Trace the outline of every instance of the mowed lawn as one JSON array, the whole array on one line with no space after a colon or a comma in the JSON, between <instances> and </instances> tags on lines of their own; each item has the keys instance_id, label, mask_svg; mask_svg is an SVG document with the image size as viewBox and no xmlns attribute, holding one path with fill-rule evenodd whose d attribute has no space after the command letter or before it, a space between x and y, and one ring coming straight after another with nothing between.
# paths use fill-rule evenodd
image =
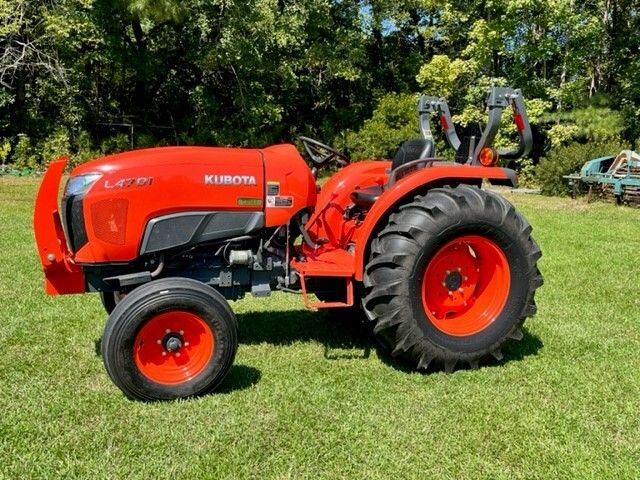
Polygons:
<instances>
[{"instance_id":1,"label":"mowed lawn","mask_svg":"<svg viewBox=\"0 0 640 480\"><path fill-rule=\"evenodd\" d=\"M239 318L240 345L235 364L221 391L196 400L149 404L128 401L108 378L97 350L106 316L96 295L53 297L45 296L30 223L38 180L0 178L0 478L321 478L505 478L638 478L640 474L640 210L566 199L506 194L531 221L544 254L540 263L546 282L538 294L539 315L527 321L524 341L505 348L505 360L474 371L422 374L407 372L376 351L366 333L348 318L333 318L321 312L305 311L299 296L278 294L263 300L247 298L232 305Z\"/></svg>"}]
</instances>

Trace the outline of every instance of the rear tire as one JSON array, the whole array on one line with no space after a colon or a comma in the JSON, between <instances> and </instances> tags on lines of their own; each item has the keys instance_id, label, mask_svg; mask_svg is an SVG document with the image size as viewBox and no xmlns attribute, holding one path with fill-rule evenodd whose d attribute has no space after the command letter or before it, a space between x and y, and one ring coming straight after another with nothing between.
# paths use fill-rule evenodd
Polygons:
<instances>
[{"instance_id":1,"label":"rear tire","mask_svg":"<svg viewBox=\"0 0 640 480\"><path fill-rule=\"evenodd\" d=\"M129 398L148 401L173 399L197 396L210 392L224 379L233 362L238 343L236 318L225 299L214 289L198 281L184 278L168 278L151 282L136 289L117 304L107 321L101 347L104 364L109 375L114 382Z\"/></svg>"},{"instance_id":2,"label":"rear tire","mask_svg":"<svg viewBox=\"0 0 640 480\"><path fill-rule=\"evenodd\" d=\"M459 366L469 365L474 368L491 355L498 360L502 359L501 346L509 339L520 340L523 336L520 328L526 318L536 313L535 291L544 282L536 264L542 253L530 235L532 228L508 201L497 195L471 186L462 185L456 188L438 188L416 198L390 217L387 225L372 242L371 253L364 277L365 295L363 305L368 318L374 323L374 332L379 342L395 356L417 369L427 369L431 364L450 372Z\"/></svg>"}]
</instances>

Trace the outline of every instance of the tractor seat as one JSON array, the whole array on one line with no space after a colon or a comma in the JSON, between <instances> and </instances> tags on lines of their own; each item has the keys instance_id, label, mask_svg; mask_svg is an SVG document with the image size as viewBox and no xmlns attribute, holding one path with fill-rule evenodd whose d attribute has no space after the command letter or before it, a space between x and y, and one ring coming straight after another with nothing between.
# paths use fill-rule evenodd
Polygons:
<instances>
[{"instance_id":1,"label":"tractor seat","mask_svg":"<svg viewBox=\"0 0 640 480\"><path fill-rule=\"evenodd\" d=\"M435 155L435 147L432 140L420 138L421 139L414 139L404 142L396 153L393 159L391 168L394 170L404 164L417 160L425 158L434 157Z\"/></svg>"},{"instance_id":2,"label":"tractor seat","mask_svg":"<svg viewBox=\"0 0 640 480\"><path fill-rule=\"evenodd\" d=\"M406 141L400 147L393 159L391 169L393 170L409 162L425 158L433 157L435 153L434 145L432 140L420 138ZM368 208L376 202L385 189L382 186L376 185L371 186L356 190L350 194L354 205L364 208Z\"/></svg>"},{"instance_id":3,"label":"tractor seat","mask_svg":"<svg viewBox=\"0 0 640 480\"><path fill-rule=\"evenodd\" d=\"M356 190L351 193L351 199L356 206L363 208L368 208L376 202L384 190L382 186L376 185L371 186Z\"/></svg>"}]
</instances>

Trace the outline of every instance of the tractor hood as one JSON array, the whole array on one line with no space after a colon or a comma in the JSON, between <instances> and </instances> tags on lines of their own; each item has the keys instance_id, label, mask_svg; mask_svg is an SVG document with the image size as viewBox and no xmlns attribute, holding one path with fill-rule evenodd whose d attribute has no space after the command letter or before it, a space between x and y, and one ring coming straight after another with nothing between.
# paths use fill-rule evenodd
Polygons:
<instances>
[{"instance_id":1,"label":"tractor hood","mask_svg":"<svg viewBox=\"0 0 640 480\"><path fill-rule=\"evenodd\" d=\"M262 212L264 201L264 156L260 150L198 147L171 147L140 150L109 156L83 164L75 168L66 186L61 209L68 244L77 263L99 263L131 260L139 255L147 224L153 219L170 216L196 215L220 212ZM185 227L180 221L174 220L176 234Z\"/></svg>"},{"instance_id":2,"label":"tractor hood","mask_svg":"<svg viewBox=\"0 0 640 480\"><path fill-rule=\"evenodd\" d=\"M262 169L262 157L261 150L255 149L243 149L208 147L164 147L148 149L136 150L104 157L84 163L72 170L71 177L98 173L113 180L117 177L121 179L124 174L153 176L155 174L161 176L174 175L174 168L180 168L180 174L201 172L202 168L214 171L213 175L235 174L241 171L249 171L252 175L257 170ZM182 170L190 166L198 167L192 172Z\"/></svg>"}]
</instances>

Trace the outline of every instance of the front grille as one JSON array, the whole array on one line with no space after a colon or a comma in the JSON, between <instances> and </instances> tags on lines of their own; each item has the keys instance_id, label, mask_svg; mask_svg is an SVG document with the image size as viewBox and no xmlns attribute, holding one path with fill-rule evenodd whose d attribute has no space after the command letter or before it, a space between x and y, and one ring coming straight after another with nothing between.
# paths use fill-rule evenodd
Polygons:
<instances>
[{"instance_id":1,"label":"front grille","mask_svg":"<svg viewBox=\"0 0 640 480\"><path fill-rule=\"evenodd\" d=\"M77 195L73 196L65 196L62 200L62 219L68 245L72 252L76 252L88 242L87 234L84 220L83 199L83 195Z\"/></svg>"},{"instance_id":2,"label":"front grille","mask_svg":"<svg viewBox=\"0 0 640 480\"><path fill-rule=\"evenodd\" d=\"M97 202L91 206L91 215L94 233L96 238L109 243L119 245L124 245L126 238L126 229L128 206L128 200L124 199L105 199Z\"/></svg>"}]
</instances>

